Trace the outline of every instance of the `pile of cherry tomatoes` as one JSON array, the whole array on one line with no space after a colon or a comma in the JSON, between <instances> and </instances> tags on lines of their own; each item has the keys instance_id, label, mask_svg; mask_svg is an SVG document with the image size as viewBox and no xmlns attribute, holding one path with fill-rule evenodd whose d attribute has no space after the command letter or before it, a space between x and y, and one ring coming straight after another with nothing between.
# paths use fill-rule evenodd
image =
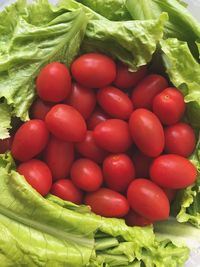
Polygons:
<instances>
[{"instance_id":1,"label":"pile of cherry tomatoes","mask_svg":"<svg viewBox=\"0 0 200 267\"><path fill-rule=\"evenodd\" d=\"M102 54L96 53L90 53L79 56L72 64L70 70L63 64L56 62L46 65L39 74L36 81L36 89L38 97L33 104L30 111L31 120L23 123L14 135L11 147L11 153L17 163L17 170L43 197L50 192L63 199L79 204L83 203L90 206L94 213L108 217L124 217L129 225L146 225L158 220L163 220L168 218L170 210L170 201L172 201L177 190L191 185L197 177L197 170L187 158L194 150L196 141L193 129L186 123L182 121L186 108L183 96L179 90L169 85L167 79L157 74L149 73L147 66L142 67L136 72L129 71L128 67Z\"/></svg>"}]
</instances>

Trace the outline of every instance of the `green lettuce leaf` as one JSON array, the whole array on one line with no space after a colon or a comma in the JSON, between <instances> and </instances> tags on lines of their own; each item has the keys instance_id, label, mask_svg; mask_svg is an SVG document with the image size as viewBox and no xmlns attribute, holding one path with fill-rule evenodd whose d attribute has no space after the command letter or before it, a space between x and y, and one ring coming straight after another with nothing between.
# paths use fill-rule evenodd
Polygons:
<instances>
[{"instance_id":1,"label":"green lettuce leaf","mask_svg":"<svg viewBox=\"0 0 200 267\"><path fill-rule=\"evenodd\" d=\"M9 107L6 103L0 103L0 115L1 113L0 118L0 139L4 139L9 137L9 134L8 129L12 128L11 127L11 111Z\"/></svg>"},{"instance_id":2,"label":"green lettuce leaf","mask_svg":"<svg viewBox=\"0 0 200 267\"><path fill-rule=\"evenodd\" d=\"M188 256L188 249L184 247L175 245L168 241L158 242L155 238L152 227L130 227L126 226L123 220L115 219L103 218L90 212L89 208L70 203L50 195L44 198L33 189L26 181L23 176L19 175L15 170L15 165L9 153L0 157L0 171L1 175L0 184L0 193L1 197L0 210L0 253L1 265L5 267L10 266L49 267L54 266L58 267L67 266L71 267L98 266L126 266L167 267L182 266Z\"/></svg>"},{"instance_id":3,"label":"green lettuce leaf","mask_svg":"<svg viewBox=\"0 0 200 267\"><path fill-rule=\"evenodd\" d=\"M84 35L87 23L87 18L85 14L81 9L71 12L64 8L60 9L50 5L47 0L43 0L37 1L30 5L26 5L26 1L20 0L8 7L0 13L0 98L5 98L12 110L12 114L24 120L28 120L28 110L35 96L35 79L41 68L46 64L52 61L61 61L69 65L77 54L79 50L82 39Z\"/></svg>"}]
</instances>

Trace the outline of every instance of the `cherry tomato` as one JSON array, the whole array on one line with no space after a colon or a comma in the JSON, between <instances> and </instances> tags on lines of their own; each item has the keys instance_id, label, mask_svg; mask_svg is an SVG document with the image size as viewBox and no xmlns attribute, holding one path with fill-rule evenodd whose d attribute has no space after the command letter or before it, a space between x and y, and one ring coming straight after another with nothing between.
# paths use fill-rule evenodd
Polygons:
<instances>
[{"instance_id":1,"label":"cherry tomato","mask_svg":"<svg viewBox=\"0 0 200 267\"><path fill-rule=\"evenodd\" d=\"M142 216L152 221L163 220L168 218L169 217L170 207L169 201L166 195L162 189L151 181L146 179L135 179L129 186L127 194L129 204L133 210Z\"/></svg>"},{"instance_id":2,"label":"cherry tomato","mask_svg":"<svg viewBox=\"0 0 200 267\"><path fill-rule=\"evenodd\" d=\"M89 192L96 191L101 186L103 179L101 168L93 161L88 159L79 159L74 162L71 169L71 178L74 184L79 188L85 191Z\"/></svg>"},{"instance_id":3,"label":"cherry tomato","mask_svg":"<svg viewBox=\"0 0 200 267\"><path fill-rule=\"evenodd\" d=\"M110 116L103 111L102 109L98 108L96 108L94 112L92 114L88 119L87 121L88 129L90 130L94 130L95 128L99 123L107 120L110 119Z\"/></svg>"},{"instance_id":4,"label":"cherry tomato","mask_svg":"<svg viewBox=\"0 0 200 267\"><path fill-rule=\"evenodd\" d=\"M132 210L131 209L127 215L126 214L125 220L127 225L130 226L141 226L141 227L149 225L153 223L152 221L140 215L139 214Z\"/></svg>"},{"instance_id":5,"label":"cherry tomato","mask_svg":"<svg viewBox=\"0 0 200 267\"><path fill-rule=\"evenodd\" d=\"M101 188L97 191L92 193L90 193L86 195L84 203L90 206L92 211L97 214L106 217L119 217L117 218L123 217L128 213L129 209L129 205L125 197L119 193L109 189L105 188Z\"/></svg>"},{"instance_id":6,"label":"cherry tomato","mask_svg":"<svg viewBox=\"0 0 200 267\"><path fill-rule=\"evenodd\" d=\"M99 88L104 87L108 85L113 82L116 76L116 65L114 61L112 59L105 55L98 53L88 53L83 55L78 58L72 63L71 70L73 76L76 81L82 85L89 88Z\"/></svg>"},{"instance_id":7,"label":"cherry tomato","mask_svg":"<svg viewBox=\"0 0 200 267\"><path fill-rule=\"evenodd\" d=\"M162 123L166 125L171 125L177 123L182 117L185 111L185 108L184 97L181 92L177 89L172 87L169 87L155 97L153 101L153 111L159 118Z\"/></svg>"},{"instance_id":8,"label":"cherry tomato","mask_svg":"<svg viewBox=\"0 0 200 267\"><path fill-rule=\"evenodd\" d=\"M149 157L148 157L139 151L137 150L133 155L133 161L135 168L136 175L134 175L138 178L142 177L144 178L148 178L149 176L149 172L151 164L153 159Z\"/></svg>"},{"instance_id":9,"label":"cherry tomato","mask_svg":"<svg viewBox=\"0 0 200 267\"><path fill-rule=\"evenodd\" d=\"M72 182L71 180L67 179L61 179L57 181L52 185L51 192L52 194L57 196L64 200L73 202L74 203L78 205L82 203L83 194L81 190L76 187Z\"/></svg>"},{"instance_id":10,"label":"cherry tomato","mask_svg":"<svg viewBox=\"0 0 200 267\"><path fill-rule=\"evenodd\" d=\"M57 180L68 176L71 166L74 160L74 147L72 143L62 141L53 136L52 135L45 150L44 156L44 160L47 164L52 172L53 180Z\"/></svg>"},{"instance_id":11,"label":"cherry tomato","mask_svg":"<svg viewBox=\"0 0 200 267\"><path fill-rule=\"evenodd\" d=\"M45 147L48 141L49 135L48 130L45 124L42 120L34 120L34 119L24 123L17 131L14 137L14 138L11 149L12 154L14 158L20 161L27 161L31 159L40 153Z\"/></svg>"},{"instance_id":12,"label":"cherry tomato","mask_svg":"<svg viewBox=\"0 0 200 267\"><path fill-rule=\"evenodd\" d=\"M36 119L44 120L46 116L47 113L49 112L53 105L52 103L45 102L38 98L32 105L31 108L31 118Z\"/></svg>"},{"instance_id":13,"label":"cherry tomato","mask_svg":"<svg viewBox=\"0 0 200 267\"><path fill-rule=\"evenodd\" d=\"M150 176L152 180L153 181L159 185L166 188L177 189L185 188L190 185L194 183L197 177L197 171L194 165L187 159L181 156L172 154L166 154L168 155L163 155L155 159L151 166L150 171Z\"/></svg>"},{"instance_id":14,"label":"cherry tomato","mask_svg":"<svg viewBox=\"0 0 200 267\"><path fill-rule=\"evenodd\" d=\"M45 101L52 102L59 102L65 99L69 94L71 90L71 77L69 71L65 65L58 62L54 62L45 66L40 72L36 81L36 86L37 92L40 98Z\"/></svg>"},{"instance_id":15,"label":"cherry tomato","mask_svg":"<svg viewBox=\"0 0 200 267\"><path fill-rule=\"evenodd\" d=\"M150 111L146 109L137 109L137 110L133 112L130 118L129 123L130 131L133 139L138 148L147 156L151 157L155 157L161 154L164 148L164 131L162 126L158 118Z\"/></svg>"},{"instance_id":16,"label":"cherry tomato","mask_svg":"<svg viewBox=\"0 0 200 267\"><path fill-rule=\"evenodd\" d=\"M128 89L135 86L140 80L144 78L144 77L147 73L147 67L145 66L143 66L136 71L130 71L128 66L123 64L124 63L119 62L117 65L117 75L115 80L114 83L116 86L122 89Z\"/></svg>"},{"instance_id":17,"label":"cherry tomato","mask_svg":"<svg viewBox=\"0 0 200 267\"><path fill-rule=\"evenodd\" d=\"M48 166L43 162L39 160L33 159L32 160L22 163L18 166L17 170L19 174L23 175L29 184L38 192L43 196L47 195L49 192L52 185L52 177L51 172Z\"/></svg>"},{"instance_id":18,"label":"cherry tomato","mask_svg":"<svg viewBox=\"0 0 200 267\"><path fill-rule=\"evenodd\" d=\"M126 151L131 145L132 144L132 140L130 134L128 125L129 124L124 121L117 119L109 119L108 121L102 122L95 127L94 133L94 137L97 144L101 147L107 151L114 153L122 153Z\"/></svg>"},{"instance_id":19,"label":"cherry tomato","mask_svg":"<svg viewBox=\"0 0 200 267\"><path fill-rule=\"evenodd\" d=\"M152 105L154 97L159 93L163 91L164 89L168 87L168 83L166 79L163 77L159 75L155 74L151 74L147 76L141 81L139 83L135 89L133 89L132 96L132 101L135 108L141 108L152 109Z\"/></svg>"},{"instance_id":20,"label":"cherry tomato","mask_svg":"<svg viewBox=\"0 0 200 267\"><path fill-rule=\"evenodd\" d=\"M89 89L82 86L78 84L74 83L72 86L72 91L68 99L67 100L67 104L71 105L72 106L80 112L85 119L87 119L92 113L95 107L96 103L96 96L94 90Z\"/></svg>"},{"instance_id":21,"label":"cherry tomato","mask_svg":"<svg viewBox=\"0 0 200 267\"><path fill-rule=\"evenodd\" d=\"M76 144L76 149L81 155L85 157L93 160L98 163L102 163L107 154L107 152L97 145L97 144L94 139L93 132L94 131L87 131L86 137L84 141Z\"/></svg>"},{"instance_id":22,"label":"cherry tomato","mask_svg":"<svg viewBox=\"0 0 200 267\"><path fill-rule=\"evenodd\" d=\"M58 138L64 141L71 142L80 142L84 140L86 134L86 130L87 130L85 121L81 114L75 109L72 107L68 105L61 104L57 104L48 112L46 116L45 121L50 132Z\"/></svg>"},{"instance_id":23,"label":"cherry tomato","mask_svg":"<svg viewBox=\"0 0 200 267\"><path fill-rule=\"evenodd\" d=\"M99 104L106 112L107 113L113 117L121 119L128 119L130 116L133 110L133 105L131 101L127 95L125 93L118 89L112 86L108 86L110 87L105 87L99 90L97 94L97 100Z\"/></svg>"},{"instance_id":24,"label":"cherry tomato","mask_svg":"<svg viewBox=\"0 0 200 267\"><path fill-rule=\"evenodd\" d=\"M175 199L176 195L176 193L177 191L173 189L167 188L162 188L166 195L170 203Z\"/></svg>"},{"instance_id":25,"label":"cherry tomato","mask_svg":"<svg viewBox=\"0 0 200 267\"><path fill-rule=\"evenodd\" d=\"M0 154L4 154L6 152L11 149L13 139L14 138L10 137L5 139L0 139Z\"/></svg>"},{"instance_id":26,"label":"cherry tomato","mask_svg":"<svg viewBox=\"0 0 200 267\"><path fill-rule=\"evenodd\" d=\"M165 135L165 152L173 154L177 154L184 157L189 157L192 153L195 147L196 141L194 130L187 124L181 122L176 124L166 127L164 131Z\"/></svg>"},{"instance_id":27,"label":"cherry tomato","mask_svg":"<svg viewBox=\"0 0 200 267\"><path fill-rule=\"evenodd\" d=\"M103 174L104 180L108 188L118 192L125 192L131 182L135 177L135 168L132 161L131 160L126 154L114 154L107 157L106 157L103 163Z\"/></svg>"}]
</instances>

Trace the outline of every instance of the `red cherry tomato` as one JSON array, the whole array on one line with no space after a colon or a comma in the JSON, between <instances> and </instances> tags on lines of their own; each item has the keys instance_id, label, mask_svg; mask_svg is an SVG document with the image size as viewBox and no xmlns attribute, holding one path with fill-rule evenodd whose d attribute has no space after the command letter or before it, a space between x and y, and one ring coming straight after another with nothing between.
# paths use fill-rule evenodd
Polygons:
<instances>
[{"instance_id":1,"label":"red cherry tomato","mask_svg":"<svg viewBox=\"0 0 200 267\"><path fill-rule=\"evenodd\" d=\"M86 133L86 124L84 119L80 113L75 109L72 107L68 105L61 104L57 104L48 112L46 116L45 121L50 132L58 138L64 141L71 142L80 142L84 140Z\"/></svg>"},{"instance_id":2,"label":"red cherry tomato","mask_svg":"<svg viewBox=\"0 0 200 267\"><path fill-rule=\"evenodd\" d=\"M17 170L19 174L23 175L29 184L37 191L43 196L47 195L49 192L52 185L52 177L51 172L47 165L43 162L39 160L33 159L32 160L22 163L18 166Z\"/></svg>"},{"instance_id":3,"label":"red cherry tomato","mask_svg":"<svg viewBox=\"0 0 200 267\"><path fill-rule=\"evenodd\" d=\"M0 139L0 154L4 154L5 152L11 149L13 139L14 138L10 137L5 139Z\"/></svg>"},{"instance_id":4,"label":"red cherry tomato","mask_svg":"<svg viewBox=\"0 0 200 267\"><path fill-rule=\"evenodd\" d=\"M71 90L71 77L69 71L65 65L58 62L54 62L47 65L43 68L39 74L36 82L36 86L37 92L41 99L45 101L52 102L59 102L65 99L69 94Z\"/></svg>"},{"instance_id":5,"label":"red cherry tomato","mask_svg":"<svg viewBox=\"0 0 200 267\"><path fill-rule=\"evenodd\" d=\"M126 224L129 226L141 226L141 227L149 225L153 223L152 221L140 215L134 211L132 210L131 209L125 218Z\"/></svg>"},{"instance_id":6,"label":"red cherry tomato","mask_svg":"<svg viewBox=\"0 0 200 267\"><path fill-rule=\"evenodd\" d=\"M104 112L104 111L99 108L96 108L94 112L92 114L88 119L87 121L87 125L89 130L94 130L96 126L100 123L109 119L110 119L110 116Z\"/></svg>"},{"instance_id":7,"label":"red cherry tomato","mask_svg":"<svg viewBox=\"0 0 200 267\"><path fill-rule=\"evenodd\" d=\"M47 164L52 172L53 180L57 180L68 176L71 166L74 160L74 147L72 143L62 141L53 136L52 135L45 150L44 156L44 160Z\"/></svg>"},{"instance_id":8,"label":"red cherry tomato","mask_svg":"<svg viewBox=\"0 0 200 267\"><path fill-rule=\"evenodd\" d=\"M102 163L107 154L107 152L97 145L97 144L94 139L93 132L94 131L87 131L86 137L84 141L76 144L76 149L81 155L85 157L93 160L98 163Z\"/></svg>"},{"instance_id":9,"label":"red cherry tomato","mask_svg":"<svg viewBox=\"0 0 200 267\"><path fill-rule=\"evenodd\" d=\"M168 155L163 155L155 159L151 166L150 171L150 176L152 180L153 181L159 185L166 188L177 189L185 188L190 185L194 183L197 177L197 171L194 165L187 159L181 156L172 154L166 154Z\"/></svg>"},{"instance_id":10,"label":"red cherry tomato","mask_svg":"<svg viewBox=\"0 0 200 267\"><path fill-rule=\"evenodd\" d=\"M151 164L153 159L149 157L148 157L140 152L141 151L136 151L133 155L133 162L135 167L136 177L138 178L142 177L147 178L149 177L149 172Z\"/></svg>"},{"instance_id":11,"label":"red cherry tomato","mask_svg":"<svg viewBox=\"0 0 200 267\"><path fill-rule=\"evenodd\" d=\"M120 62L117 65L117 75L115 80L114 83L116 86L122 89L128 89L135 86L140 80L144 78L144 77L147 73L147 68L146 66L142 66L141 68L136 71L129 71L129 67Z\"/></svg>"},{"instance_id":12,"label":"red cherry tomato","mask_svg":"<svg viewBox=\"0 0 200 267\"><path fill-rule=\"evenodd\" d=\"M71 169L71 178L74 184L79 188L85 191L89 192L96 191L101 186L103 179L101 168L93 161L88 159L79 159L74 162Z\"/></svg>"},{"instance_id":13,"label":"red cherry tomato","mask_svg":"<svg viewBox=\"0 0 200 267\"><path fill-rule=\"evenodd\" d=\"M123 217L128 213L129 209L129 205L125 197L119 193L109 189L105 188L101 188L97 191L92 193L90 193L86 195L84 203L90 206L92 211L97 214L106 217L119 217L117 218Z\"/></svg>"},{"instance_id":14,"label":"red cherry tomato","mask_svg":"<svg viewBox=\"0 0 200 267\"><path fill-rule=\"evenodd\" d=\"M180 91L178 89L171 87L172 88L167 88L162 92L155 97L153 101L153 111L159 118L162 123L166 125L171 125L177 123L182 117L185 111L185 108L184 97Z\"/></svg>"},{"instance_id":15,"label":"red cherry tomato","mask_svg":"<svg viewBox=\"0 0 200 267\"><path fill-rule=\"evenodd\" d=\"M82 201L83 193L73 184L71 180L67 179L61 179L57 181L52 185L51 192L54 196L55 195L60 198L67 201L70 201L78 205L82 203Z\"/></svg>"},{"instance_id":16,"label":"red cherry tomato","mask_svg":"<svg viewBox=\"0 0 200 267\"><path fill-rule=\"evenodd\" d=\"M116 65L115 63L112 59L105 55L97 53L90 53L82 55L78 58L72 63L71 70L73 76L76 81L82 85L89 88L99 88L104 87L108 85L113 82L116 76Z\"/></svg>"},{"instance_id":17,"label":"red cherry tomato","mask_svg":"<svg viewBox=\"0 0 200 267\"><path fill-rule=\"evenodd\" d=\"M118 192L125 192L131 182L135 177L135 168L132 161L131 160L126 154L116 154L106 157L103 163L103 172L104 180L108 188Z\"/></svg>"},{"instance_id":18,"label":"red cherry tomato","mask_svg":"<svg viewBox=\"0 0 200 267\"><path fill-rule=\"evenodd\" d=\"M108 121L102 122L95 127L94 133L94 137L97 144L101 147L107 151L114 153L122 153L126 151L131 145L132 144L132 140L130 134L128 125L129 124L124 121L117 119L109 119Z\"/></svg>"},{"instance_id":19,"label":"red cherry tomato","mask_svg":"<svg viewBox=\"0 0 200 267\"><path fill-rule=\"evenodd\" d=\"M133 110L133 105L131 101L127 95L125 93L118 89L112 86L108 86L110 87L105 87L99 90L97 94L97 100L99 104L106 112L107 113L113 117L121 119L128 119L130 116Z\"/></svg>"},{"instance_id":20,"label":"red cherry tomato","mask_svg":"<svg viewBox=\"0 0 200 267\"><path fill-rule=\"evenodd\" d=\"M96 96L94 90L89 89L81 86L81 85L74 83L72 86L72 90L70 95L67 100L67 104L71 105L72 106L80 112L85 119L86 119L90 116L94 109L96 104Z\"/></svg>"},{"instance_id":21,"label":"red cherry tomato","mask_svg":"<svg viewBox=\"0 0 200 267\"><path fill-rule=\"evenodd\" d=\"M169 217L170 207L169 201L166 195L162 189L151 181L146 179L135 179L129 186L127 194L129 204L133 210L142 216L152 221L163 220L167 219Z\"/></svg>"},{"instance_id":22,"label":"red cherry tomato","mask_svg":"<svg viewBox=\"0 0 200 267\"><path fill-rule=\"evenodd\" d=\"M155 157L161 154L164 148L164 131L162 126L158 118L150 111L146 109L137 109L137 110L133 112L130 118L129 123L130 131L133 139L135 143L142 152L147 156L151 157Z\"/></svg>"},{"instance_id":23,"label":"red cherry tomato","mask_svg":"<svg viewBox=\"0 0 200 267\"><path fill-rule=\"evenodd\" d=\"M14 158L20 161L27 161L31 159L40 153L45 147L48 141L49 135L48 130L45 124L42 120L32 120L25 122L17 131L14 137L14 138L11 149L12 154Z\"/></svg>"},{"instance_id":24,"label":"red cherry tomato","mask_svg":"<svg viewBox=\"0 0 200 267\"><path fill-rule=\"evenodd\" d=\"M46 116L47 113L49 112L53 105L54 104L45 102L38 98L37 100L36 98L36 100L31 107L31 118L36 119L44 120Z\"/></svg>"},{"instance_id":25,"label":"red cherry tomato","mask_svg":"<svg viewBox=\"0 0 200 267\"><path fill-rule=\"evenodd\" d=\"M152 109L152 105L154 97L159 93L163 91L164 89L168 87L168 83L166 79L163 77L159 75L155 74L151 74L147 76L141 81L139 83L135 89L133 89L132 96L132 101L135 108L143 108Z\"/></svg>"},{"instance_id":26,"label":"red cherry tomato","mask_svg":"<svg viewBox=\"0 0 200 267\"><path fill-rule=\"evenodd\" d=\"M162 188L166 195L170 203L175 199L176 195L176 193L177 191L173 189L167 188Z\"/></svg>"},{"instance_id":27,"label":"red cherry tomato","mask_svg":"<svg viewBox=\"0 0 200 267\"><path fill-rule=\"evenodd\" d=\"M164 131L165 135L165 152L173 154L177 154L184 157L189 157L192 153L195 147L196 141L194 130L187 124L182 122L166 127Z\"/></svg>"}]
</instances>

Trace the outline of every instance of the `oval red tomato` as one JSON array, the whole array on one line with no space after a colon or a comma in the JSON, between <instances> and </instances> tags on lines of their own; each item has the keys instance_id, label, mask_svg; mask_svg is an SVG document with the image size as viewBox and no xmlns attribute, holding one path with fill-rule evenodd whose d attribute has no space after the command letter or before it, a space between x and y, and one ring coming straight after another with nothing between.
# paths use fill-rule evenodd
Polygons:
<instances>
[{"instance_id":1,"label":"oval red tomato","mask_svg":"<svg viewBox=\"0 0 200 267\"><path fill-rule=\"evenodd\" d=\"M188 124L180 122L176 124L166 127L164 131L165 135L165 150L166 152L172 154L176 154L185 157L189 157L192 153L195 148L196 140L194 131Z\"/></svg>"},{"instance_id":2,"label":"oval red tomato","mask_svg":"<svg viewBox=\"0 0 200 267\"><path fill-rule=\"evenodd\" d=\"M152 109L153 100L156 95L161 92L166 88L168 87L168 83L166 79L163 77L159 75L155 74L151 74L147 76L141 81L139 83L133 90L132 95L132 101L135 108L141 108Z\"/></svg>"},{"instance_id":3,"label":"oval red tomato","mask_svg":"<svg viewBox=\"0 0 200 267\"><path fill-rule=\"evenodd\" d=\"M46 116L47 113L49 112L53 105L52 103L45 102L38 98L34 102L31 107L31 118L36 119L44 120Z\"/></svg>"},{"instance_id":4,"label":"oval red tomato","mask_svg":"<svg viewBox=\"0 0 200 267\"><path fill-rule=\"evenodd\" d=\"M71 178L74 184L79 188L85 191L89 192L96 191L101 186L103 179L101 168L93 161L88 159L79 159L74 162L71 169Z\"/></svg>"},{"instance_id":5,"label":"oval red tomato","mask_svg":"<svg viewBox=\"0 0 200 267\"><path fill-rule=\"evenodd\" d=\"M161 154L164 148L164 141L165 143L164 135L164 131L162 126L158 118L150 111L146 109L136 109L132 114L129 121L129 125L131 134L134 141L138 148L147 156L152 157L156 157Z\"/></svg>"},{"instance_id":6,"label":"oval red tomato","mask_svg":"<svg viewBox=\"0 0 200 267\"><path fill-rule=\"evenodd\" d=\"M71 93L67 99L67 104L71 105L72 106L81 113L82 116L86 119L91 115L95 107L96 103L96 96L94 90L89 89L82 86L76 83L75 82L72 86L72 90Z\"/></svg>"},{"instance_id":7,"label":"oval red tomato","mask_svg":"<svg viewBox=\"0 0 200 267\"><path fill-rule=\"evenodd\" d=\"M153 181L159 185L165 188L178 189L185 188L190 185L194 183L197 177L197 171L194 165L187 159L181 156L172 154L166 154L168 155L163 155L155 159L151 166L150 171L150 176L152 180Z\"/></svg>"},{"instance_id":8,"label":"oval red tomato","mask_svg":"<svg viewBox=\"0 0 200 267\"><path fill-rule=\"evenodd\" d=\"M117 88L112 86L108 86L110 87L105 87L99 90L98 91L97 96L97 100L99 104L103 109L107 113L113 117L115 118L124 119L128 119L130 116L133 110L133 105L131 101L127 95L123 92Z\"/></svg>"},{"instance_id":9,"label":"oval red tomato","mask_svg":"<svg viewBox=\"0 0 200 267\"><path fill-rule=\"evenodd\" d=\"M170 207L169 201L166 195L162 189L151 181L146 179L135 179L129 186L127 194L129 204L133 210L142 216L150 220L151 221L163 220L168 218L169 217Z\"/></svg>"},{"instance_id":10,"label":"oval red tomato","mask_svg":"<svg viewBox=\"0 0 200 267\"><path fill-rule=\"evenodd\" d=\"M65 99L69 94L71 90L71 77L68 69L65 65L58 62L54 62L47 65L43 68L39 74L36 82L36 86L37 92L41 99L45 101L52 102L59 102Z\"/></svg>"},{"instance_id":11,"label":"oval red tomato","mask_svg":"<svg viewBox=\"0 0 200 267\"><path fill-rule=\"evenodd\" d=\"M52 185L51 192L54 196L55 195L60 198L67 201L70 201L78 205L82 203L83 194L81 190L76 187L72 182L71 180L67 179L61 179L57 181Z\"/></svg>"},{"instance_id":12,"label":"oval red tomato","mask_svg":"<svg viewBox=\"0 0 200 267\"><path fill-rule=\"evenodd\" d=\"M116 217L118 218L123 217L128 213L129 209L129 205L125 197L119 193L109 189L105 188L101 188L97 191L92 193L86 194L84 202L85 204L90 206L92 211L97 214L106 217Z\"/></svg>"},{"instance_id":13,"label":"oval red tomato","mask_svg":"<svg viewBox=\"0 0 200 267\"><path fill-rule=\"evenodd\" d=\"M141 226L141 227L149 225L153 223L152 221L144 217L132 210L131 209L127 215L126 214L125 220L127 225L130 226Z\"/></svg>"},{"instance_id":14,"label":"oval red tomato","mask_svg":"<svg viewBox=\"0 0 200 267\"><path fill-rule=\"evenodd\" d=\"M109 57L105 55L98 53L88 53L83 55L78 58L72 63L71 70L73 76L76 81L82 85L89 88L99 88L104 87L108 85L113 82L116 76L116 65L114 61Z\"/></svg>"},{"instance_id":15,"label":"oval red tomato","mask_svg":"<svg viewBox=\"0 0 200 267\"><path fill-rule=\"evenodd\" d=\"M47 165L43 162L39 160L33 159L32 160L22 163L18 166L17 170L19 174L23 175L29 184L38 192L43 196L47 195L49 192L52 185L52 177L51 172Z\"/></svg>"},{"instance_id":16,"label":"oval red tomato","mask_svg":"<svg viewBox=\"0 0 200 267\"><path fill-rule=\"evenodd\" d=\"M102 110L103 109L97 108L95 110L88 119L87 121L87 125L89 130L94 130L95 128L98 124L107 120L111 117Z\"/></svg>"},{"instance_id":17,"label":"oval red tomato","mask_svg":"<svg viewBox=\"0 0 200 267\"><path fill-rule=\"evenodd\" d=\"M135 168L132 161L131 160L126 154L114 154L107 157L106 157L103 163L103 174L104 180L108 188L118 192L125 192L131 182L135 177Z\"/></svg>"},{"instance_id":18,"label":"oval red tomato","mask_svg":"<svg viewBox=\"0 0 200 267\"><path fill-rule=\"evenodd\" d=\"M74 160L74 145L71 143L62 141L53 136L52 135L45 150L44 156L44 160L47 164L52 172L53 180L57 180L68 176L71 166Z\"/></svg>"},{"instance_id":19,"label":"oval red tomato","mask_svg":"<svg viewBox=\"0 0 200 267\"><path fill-rule=\"evenodd\" d=\"M153 101L153 111L158 117L163 124L167 125L171 125L177 123L182 117L185 111L186 106L184 102L184 97L181 92L177 89L172 87L168 88L167 88L162 92L155 97Z\"/></svg>"},{"instance_id":20,"label":"oval red tomato","mask_svg":"<svg viewBox=\"0 0 200 267\"><path fill-rule=\"evenodd\" d=\"M56 104L47 114L45 120L47 126L50 132L54 135L61 140L69 142L80 142L84 140L86 133L87 130L85 121L81 114L75 109L72 107L68 105L60 104Z\"/></svg>"},{"instance_id":21,"label":"oval red tomato","mask_svg":"<svg viewBox=\"0 0 200 267\"><path fill-rule=\"evenodd\" d=\"M45 124L42 120L32 120L25 122L17 131L14 137L11 149L12 154L14 158L20 161L27 161L31 159L40 153L45 147L48 141L49 135L48 129L47 128Z\"/></svg>"},{"instance_id":22,"label":"oval red tomato","mask_svg":"<svg viewBox=\"0 0 200 267\"><path fill-rule=\"evenodd\" d=\"M102 122L95 127L94 132L94 137L97 144L101 147L107 151L114 153L122 153L126 151L131 145L132 144L132 140L130 134L128 125L125 121L117 119L110 119L103 122Z\"/></svg>"},{"instance_id":23,"label":"oval red tomato","mask_svg":"<svg viewBox=\"0 0 200 267\"><path fill-rule=\"evenodd\" d=\"M166 195L169 200L170 203L175 199L177 190L168 188L162 188Z\"/></svg>"},{"instance_id":24,"label":"oval red tomato","mask_svg":"<svg viewBox=\"0 0 200 267\"><path fill-rule=\"evenodd\" d=\"M139 178L143 177L144 178L148 178L149 176L149 172L151 164L153 160L153 159L145 155L138 150L134 152L133 157L132 157L135 168L136 177Z\"/></svg>"}]
</instances>

